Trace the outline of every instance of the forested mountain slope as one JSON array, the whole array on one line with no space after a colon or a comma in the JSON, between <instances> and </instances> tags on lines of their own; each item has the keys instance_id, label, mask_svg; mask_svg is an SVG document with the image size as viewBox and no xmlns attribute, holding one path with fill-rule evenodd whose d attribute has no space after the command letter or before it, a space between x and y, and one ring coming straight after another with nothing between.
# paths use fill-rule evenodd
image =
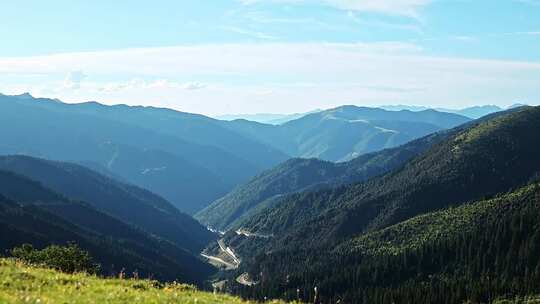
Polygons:
<instances>
[{"instance_id":1,"label":"forested mountain slope","mask_svg":"<svg viewBox=\"0 0 540 304\"><path fill-rule=\"evenodd\" d=\"M362 155L350 161L337 163L329 162L316 159L292 159L260 174L245 184L237 187L232 191L195 215L198 220L207 225L222 230L241 227L251 217L287 200L287 195L298 192L310 192L332 187L365 181L374 177L400 168L408 161L424 152L431 147L454 135L483 121L513 112L513 109L506 112L491 114L480 119L463 124L451 129L440 131L412 141L400 146Z\"/></svg>"},{"instance_id":2,"label":"forested mountain slope","mask_svg":"<svg viewBox=\"0 0 540 304\"><path fill-rule=\"evenodd\" d=\"M120 105L108 106L95 102L71 104L68 109L70 113L75 113L96 116L145 128L161 134L167 135L206 147L215 147L239 158L248 162L258 168L266 168L284 160L287 156L268 145L263 144L251 138L243 136L222 126L222 122L203 115L181 112L165 108ZM191 160L206 167L206 162L212 159L200 160ZM224 165L213 161L212 166ZM56 109L59 104L48 104ZM189 155L192 157L197 155Z\"/></svg>"},{"instance_id":3,"label":"forested mountain slope","mask_svg":"<svg viewBox=\"0 0 540 304\"><path fill-rule=\"evenodd\" d=\"M540 129L540 107L531 107L486 120L471 128L461 131L412 160L399 170L367 182L320 192L309 192L291 196L288 202L280 205L257 218L253 218L251 229L279 233L289 230L292 226L323 234L331 239L387 226L421 213L443 208L470 200L474 200L499 193L526 183L530 177L540 171L540 160L537 156L540 152L540 137L538 133L531 131Z\"/></svg>"},{"instance_id":4,"label":"forested mountain slope","mask_svg":"<svg viewBox=\"0 0 540 304\"><path fill-rule=\"evenodd\" d=\"M24 156L6 156L0 158L0 170L11 171L27 177L54 191L72 199L86 202L101 211L170 241L182 248L188 249L197 255L207 243L215 238L213 234L189 216L180 212L166 200L150 192L140 188L119 182L99 174L84 167L74 164L50 161Z\"/></svg>"},{"instance_id":5,"label":"forested mountain slope","mask_svg":"<svg viewBox=\"0 0 540 304\"><path fill-rule=\"evenodd\" d=\"M342 259L343 263L331 259L325 260L335 248L363 237L368 233L374 233L422 214L462 205L467 202L480 200L521 187L538 178L540 170L540 134L535 131L540 129L540 107L530 107L490 118L463 130L429 149L398 170L363 183L316 192L307 192L288 196L286 201L250 219L245 227L249 232L274 236L269 239L259 239L228 235L226 240L243 258L244 267L254 276L263 272L261 279L283 285L283 278L277 279L272 272L287 273L290 279L303 273L301 281L293 281L297 284L319 284L325 282L337 290L333 295L345 295L359 289L355 282L347 284L337 279L341 275L368 274L362 270L347 266L355 262L357 253L347 256L353 260ZM370 269L368 273L382 273L393 265L379 270ZM383 259L372 265L379 265L388 261ZM277 290L284 291L281 287L268 283ZM533 195L532 203L537 204L537 196ZM495 238L493 242L504 243L501 239ZM382 296L384 288L375 293ZM393 262L397 263L403 260L402 256ZM408 269L415 276L414 268ZM513 246L507 250L517 250ZM394 292L400 292L399 286ZM425 301L432 304L437 301ZM475 252L482 252L476 247ZM367 298L374 299L372 294Z\"/></svg>"},{"instance_id":6,"label":"forested mountain slope","mask_svg":"<svg viewBox=\"0 0 540 304\"><path fill-rule=\"evenodd\" d=\"M423 152L433 145L448 137L453 131L441 131L398 147L384 150L363 155L347 162L336 163L314 159L292 159L258 175L247 183L237 187L225 196L214 202L195 216L200 222L220 230L241 226L243 221L254 214L272 206L286 199L285 195L296 192L311 191L362 181L398 168L412 158Z\"/></svg>"},{"instance_id":7,"label":"forested mountain slope","mask_svg":"<svg viewBox=\"0 0 540 304\"><path fill-rule=\"evenodd\" d=\"M501 298L522 298L540 292L540 226L537 221L540 214L540 184L534 182L528 186L489 200L468 203L457 207L418 216L398 224L362 235L326 250L303 250L302 255L289 251L278 251L270 253L252 269L253 273L262 273L260 285L253 288L235 287L236 292L259 298L263 295L278 296L287 299L294 299L299 288L305 302L313 299L313 287L317 286L319 300L328 302L381 303L464 303L468 301L475 303L488 303Z\"/></svg>"},{"instance_id":8,"label":"forested mountain slope","mask_svg":"<svg viewBox=\"0 0 540 304\"><path fill-rule=\"evenodd\" d=\"M170 242L160 239L97 210L87 203L73 201L46 188L39 183L17 174L0 170L0 224L2 233L0 233L0 250L4 253L15 246L19 246L24 243L29 243L39 248L52 244L65 244L69 242L75 242L82 248L89 251L101 265L102 273L108 275L117 273L124 269L129 274L137 270L141 276L158 278L164 280L176 280L201 284L206 277L212 273L212 269L193 255Z\"/></svg>"}]
</instances>

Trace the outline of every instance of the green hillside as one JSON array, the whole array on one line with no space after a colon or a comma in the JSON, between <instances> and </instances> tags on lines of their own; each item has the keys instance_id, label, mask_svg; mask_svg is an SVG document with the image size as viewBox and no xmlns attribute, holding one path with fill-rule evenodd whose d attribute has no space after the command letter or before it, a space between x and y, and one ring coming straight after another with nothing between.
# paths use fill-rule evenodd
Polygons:
<instances>
[{"instance_id":1,"label":"green hillside","mask_svg":"<svg viewBox=\"0 0 540 304\"><path fill-rule=\"evenodd\" d=\"M444 273L439 290L450 290L454 297L465 300L464 295L485 300L485 290L470 282L493 274L485 273L486 267L517 267L515 271L498 269L505 274L491 289L501 295L506 287L513 295L536 291L534 283L530 286L539 257L534 248L525 250L516 243L508 248L504 243L525 241L529 247L535 237L535 226L526 226L513 237L514 226L505 226L506 221L515 221L516 214L510 211L494 218L504 222L486 222L486 227L475 222L484 220L481 207L459 209L459 215L450 209L475 201L483 201L506 192L511 192L538 179L540 175L540 136L531 130L540 130L540 107L531 107L489 118L462 130L426 151L398 170L362 183L316 192L307 192L291 195L283 202L251 218L246 226L248 232L274 236L267 240L227 234L225 240L243 259L242 272L247 270L258 279L265 278L268 283L245 293L256 295L258 291L266 293L270 290L284 297L290 296L294 284L326 286L329 298L335 300L342 296L351 299L366 297L377 303L391 302L391 297L384 301L378 298L383 294L395 295L394 299L409 299L405 291L412 297L421 296L416 290L426 292L414 278L426 273L410 267L409 261L417 261L422 257L430 257L429 269ZM536 192L531 196L518 191L508 197L514 207L524 200L530 208L539 201ZM456 303L442 299L438 289L431 292L433 299L418 301L429 303ZM515 250L523 250L523 264L513 264L507 257L516 254ZM445 267L454 267L465 272L453 273L447 286ZM393 253L383 258L366 259L367 254L387 251ZM521 289L510 288L508 282L515 279L528 285ZM450 251L451 256L460 258L439 263L439 255ZM430 239L434 235L450 235L433 243L423 243L423 239ZM441 217L414 218L421 215L442 210ZM524 211L529 219L538 218L534 207ZM495 252L485 249L486 243L501 249ZM469 259L464 259L462 248L469 248ZM417 222L427 221L425 226L411 225L408 221ZM282 287L284 278L291 282L290 289ZM472 287L465 292L453 290L468 285ZM507 236L487 233L499 230ZM476 268L484 256L483 268ZM476 232L471 235L467 234L471 228Z\"/></svg>"},{"instance_id":2,"label":"green hillside","mask_svg":"<svg viewBox=\"0 0 540 304\"><path fill-rule=\"evenodd\" d=\"M540 171L540 136L535 132L530 131L540 129L540 108L532 107L490 119L472 127L461 131L409 162L401 169L363 183L317 192L309 192L291 196L283 203L270 210L250 219L249 229L268 234L292 233L302 239L309 239L317 235L318 242L327 241L385 227L402 221L419 214L491 196L526 184L528 180Z\"/></svg>"},{"instance_id":3,"label":"green hillside","mask_svg":"<svg viewBox=\"0 0 540 304\"><path fill-rule=\"evenodd\" d=\"M161 197L138 187L117 181L81 166L69 163L51 161L24 156L0 156L0 170L4 170L17 173L35 181L50 189L71 199L85 202L97 209L128 223L138 227L170 241L179 247L188 249L197 255L207 243L216 237L191 217L178 211L173 205Z\"/></svg>"},{"instance_id":4,"label":"green hillside","mask_svg":"<svg viewBox=\"0 0 540 304\"><path fill-rule=\"evenodd\" d=\"M481 122L505 114L499 113L487 116L477 121L470 122L451 129L437 132L394 148L385 149L380 151L364 154L349 161L336 163L315 159L292 159L258 175L245 184L239 186L195 215L200 222L206 225L220 230L235 229L242 227L249 219L259 213L263 213L268 209L287 200L287 195L300 192L309 192L348 184L361 182L399 168L434 145L456 134Z\"/></svg>"},{"instance_id":5,"label":"green hillside","mask_svg":"<svg viewBox=\"0 0 540 304\"><path fill-rule=\"evenodd\" d=\"M12 260L0 259L0 303L41 303L45 304L68 303L108 303L112 304L129 303L147 303L160 304L173 303L190 304L194 303L203 304L245 304L252 303L231 296L198 291L193 286L178 284L163 284L153 281L129 279L125 280L115 279L105 279L84 274L66 274L51 270L26 266ZM276 301L270 303L284 303Z\"/></svg>"},{"instance_id":6,"label":"green hillside","mask_svg":"<svg viewBox=\"0 0 540 304\"><path fill-rule=\"evenodd\" d=\"M267 283L251 290L237 289L238 292L248 294L256 297L260 294L270 294L289 299L299 285L302 290L309 290L310 286L317 286L325 300L333 302L340 300L347 302L356 299L364 299L356 303L463 303L469 300L473 303L488 303L500 298L523 297L540 292L540 228L538 224L540 195L540 184L536 183L490 200L474 202L458 207L419 216L381 230L372 232L344 242L332 249L321 249L301 250L301 256L290 250L278 250L270 254L253 269L253 273L263 271Z\"/></svg>"},{"instance_id":7,"label":"green hillside","mask_svg":"<svg viewBox=\"0 0 540 304\"><path fill-rule=\"evenodd\" d=\"M419 249L429 243L433 243L451 239L460 234L472 234L486 229L486 225L522 208L533 207L540 195L540 184L534 184L503 195L490 200L469 203L455 208L450 208L440 211L418 216L387 228L365 234L346 242L334 250L338 252L352 254L358 254L374 256L397 255L407 251Z\"/></svg>"},{"instance_id":8,"label":"green hillside","mask_svg":"<svg viewBox=\"0 0 540 304\"><path fill-rule=\"evenodd\" d=\"M173 243L146 232L140 228L121 221L117 218L96 209L87 203L71 200L45 187L39 183L17 174L0 170L0 252L4 253L11 248L27 243L32 244L38 249L53 244L63 245L73 241L92 255L101 266L101 272L105 275L117 273L123 268L130 272L137 270L142 277L152 277L167 281L177 280L201 285L208 276L214 272L213 268L185 249L177 246Z\"/></svg>"},{"instance_id":9,"label":"green hillside","mask_svg":"<svg viewBox=\"0 0 540 304\"><path fill-rule=\"evenodd\" d=\"M251 217L285 200L286 195L297 192L313 191L366 180L398 168L414 157L423 152L433 145L445 139L457 130L435 133L398 147L371 153L365 154L347 162L336 163L314 159L292 159L260 174L245 184L237 187L232 191L195 215L200 222L217 229L223 230L231 228L238 228Z\"/></svg>"}]
</instances>

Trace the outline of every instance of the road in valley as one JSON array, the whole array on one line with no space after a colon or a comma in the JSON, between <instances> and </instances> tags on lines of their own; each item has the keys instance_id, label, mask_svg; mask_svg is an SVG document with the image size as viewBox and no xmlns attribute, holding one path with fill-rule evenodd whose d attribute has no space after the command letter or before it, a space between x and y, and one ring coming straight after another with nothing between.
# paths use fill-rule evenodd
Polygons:
<instances>
[{"instance_id":1,"label":"road in valley","mask_svg":"<svg viewBox=\"0 0 540 304\"><path fill-rule=\"evenodd\" d=\"M218 267L223 266L227 270L231 270L236 269L240 266L241 261L230 247L226 246L223 239L219 239L218 243L220 251L230 258L233 262L233 263L225 261L224 259L217 256L214 256L203 253L201 253L201 257L202 256L209 260L211 264Z\"/></svg>"},{"instance_id":2,"label":"road in valley","mask_svg":"<svg viewBox=\"0 0 540 304\"><path fill-rule=\"evenodd\" d=\"M201 255L209 260L213 261L218 264L225 267L226 270L230 270L238 268L238 265L233 264L226 261L218 257L207 255L203 253L201 253ZM216 265L216 266L220 267L217 265Z\"/></svg>"},{"instance_id":3,"label":"road in valley","mask_svg":"<svg viewBox=\"0 0 540 304\"><path fill-rule=\"evenodd\" d=\"M238 265L241 263L240 259L239 259L230 247L226 246L222 238L221 240L218 240L218 244L220 248L220 250L224 252L226 254Z\"/></svg>"},{"instance_id":4,"label":"road in valley","mask_svg":"<svg viewBox=\"0 0 540 304\"><path fill-rule=\"evenodd\" d=\"M236 281L240 284L247 286L252 286L257 284L257 282L255 282L249 279L249 274L247 273L243 273L243 274L238 277L237 277Z\"/></svg>"},{"instance_id":5,"label":"road in valley","mask_svg":"<svg viewBox=\"0 0 540 304\"><path fill-rule=\"evenodd\" d=\"M218 266L224 266L226 270L233 270L238 268L241 262L240 258L235 254L231 247L227 246L226 245L223 239L219 239L217 242L219 246L220 252L228 256L233 262L233 263L226 261L222 258L201 253L201 255L210 261L213 265ZM248 286L252 286L258 283L250 279L248 273L244 273L236 278L236 282L243 285ZM249 232L244 231L240 231L236 234L249 234ZM248 236L256 236L252 234Z\"/></svg>"}]
</instances>

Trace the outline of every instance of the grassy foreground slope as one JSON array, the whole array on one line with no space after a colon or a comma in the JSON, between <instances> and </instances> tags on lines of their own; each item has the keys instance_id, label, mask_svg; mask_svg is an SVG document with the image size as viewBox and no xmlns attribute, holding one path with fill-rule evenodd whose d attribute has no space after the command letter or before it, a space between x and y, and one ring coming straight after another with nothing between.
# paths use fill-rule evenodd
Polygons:
<instances>
[{"instance_id":1,"label":"grassy foreground slope","mask_svg":"<svg viewBox=\"0 0 540 304\"><path fill-rule=\"evenodd\" d=\"M142 303L197 303L202 304L209 303L246 304L251 303L231 296L198 291L193 287L188 285L174 284L163 285L154 281L138 280L104 279L84 274L64 274L54 270L30 267L9 259L0 259L0 303ZM284 303L275 301L274 303Z\"/></svg>"}]
</instances>

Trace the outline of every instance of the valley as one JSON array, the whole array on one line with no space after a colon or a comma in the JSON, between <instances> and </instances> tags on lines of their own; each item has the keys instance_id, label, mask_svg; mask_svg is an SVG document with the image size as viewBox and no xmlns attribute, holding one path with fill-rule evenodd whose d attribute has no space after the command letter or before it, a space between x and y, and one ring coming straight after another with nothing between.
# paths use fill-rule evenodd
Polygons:
<instances>
[{"instance_id":1,"label":"valley","mask_svg":"<svg viewBox=\"0 0 540 304\"><path fill-rule=\"evenodd\" d=\"M272 233L275 237L265 240L249 238L242 234L225 233L225 238L243 256L244 266L236 274L247 272L267 281L249 291L238 288L237 292L273 294L292 299L299 284L306 290L315 285L324 293L327 300L367 298L379 303L383 294L393 294L388 299L408 297L420 299L428 293L436 303L454 303L468 299L476 292L477 302L487 296L486 292L500 289L511 290L505 280L497 281L497 287L490 284L472 285L471 271L477 261L472 257L464 258L460 248L468 247L481 257L492 259L507 254L484 246L503 241L501 234L492 235L489 231L498 230L510 234L505 240L520 238L497 250L508 250L507 263L513 263L509 257L522 248L532 248L536 231L535 211L539 201L538 184L540 138L527 131L540 128L539 108L531 108L489 117L447 133L447 137L396 170L367 181L331 189L287 195L280 203L256 215L243 225L256 233ZM529 265L538 265L538 256L535 248L520 257L524 263L514 264L514 270L496 269L512 272L516 279L532 282L537 272L527 274L522 272ZM463 288L462 298L445 298L444 291L453 288ZM495 268L486 265L475 273L481 281ZM522 226L511 228L502 223L518 216ZM426 281L436 284L440 291L421 288ZM432 276L448 277L450 281L433 282ZM440 256L446 260L420 260L426 256ZM462 263L455 272L446 267L452 263ZM387 274L370 278L369 272L379 272ZM480 243L467 243L470 238L481 238ZM408 270L409 264L419 268L416 272ZM361 294L355 294L352 290L363 290ZM349 273L350 266L357 271Z\"/></svg>"},{"instance_id":2,"label":"valley","mask_svg":"<svg viewBox=\"0 0 540 304\"><path fill-rule=\"evenodd\" d=\"M100 277L152 278L164 282L175 280L260 301L275 298L291 301L356 301L384 303L407 297L423 303L454 303L468 300L483 301L494 293L500 298L507 292L523 297L540 292L535 283L538 268L536 210L540 172L540 139L534 131L540 129L540 113L537 107L522 107L496 112L474 120L456 114L433 111L394 111L348 106L314 112L276 126L244 121L220 121L191 114L153 108L110 107L94 103L70 105L26 96L1 96L2 121L16 126L5 133L4 155L0 156L0 206L1 248L5 252L28 243L38 248L74 242L98 262ZM324 160L325 150L308 158L294 144L337 147L332 141L341 136L354 140L345 130L351 128L361 138L382 136L377 146L343 145L337 155ZM43 132L35 141L30 141L32 125L14 124L21 113L34 116L39 123L67 130L52 136ZM485 281L495 272L501 272L513 280ZM195 140L183 128L194 128L206 135ZM220 143L220 136L235 137L238 144ZM192 158L221 156L220 162ZM96 129L88 128L91 120L103 126ZM60 120L61 115L74 116L74 120ZM252 151L234 151L239 145ZM511 270L509 260L519 258ZM511 282L527 286L517 290ZM151 127L140 123L143 116ZM384 137L392 133L404 138ZM438 289L425 289L427 283ZM428 293L429 302L420 298ZM482 285L470 285L476 280Z\"/></svg>"},{"instance_id":3,"label":"valley","mask_svg":"<svg viewBox=\"0 0 540 304\"><path fill-rule=\"evenodd\" d=\"M0 304L518 304L540 304L540 0L481 1L390 0L46 1L2 1L0 64Z\"/></svg>"}]
</instances>

